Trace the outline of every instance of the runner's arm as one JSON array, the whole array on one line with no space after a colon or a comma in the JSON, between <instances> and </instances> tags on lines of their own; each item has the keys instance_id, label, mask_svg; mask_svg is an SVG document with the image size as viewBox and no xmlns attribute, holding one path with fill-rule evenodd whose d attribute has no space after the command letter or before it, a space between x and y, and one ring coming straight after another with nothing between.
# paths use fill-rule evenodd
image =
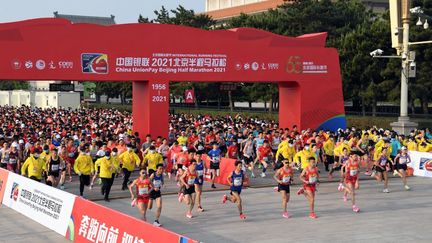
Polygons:
<instances>
[{"instance_id":1,"label":"runner's arm","mask_svg":"<svg viewBox=\"0 0 432 243\"><path fill-rule=\"evenodd\" d=\"M132 189L136 184L136 180L134 180L129 186L130 196L131 194L131 199L133 200L135 196Z\"/></svg>"},{"instance_id":2,"label":"runner's arm","mask_svg":"<svg viewBox=\"0 0 432 243\"><path fill-rule=\"evenodd\" d=\"M281 181L279 179L280 170L277 170L273 177L280 185Z\"/></svg>"}]
</instances>

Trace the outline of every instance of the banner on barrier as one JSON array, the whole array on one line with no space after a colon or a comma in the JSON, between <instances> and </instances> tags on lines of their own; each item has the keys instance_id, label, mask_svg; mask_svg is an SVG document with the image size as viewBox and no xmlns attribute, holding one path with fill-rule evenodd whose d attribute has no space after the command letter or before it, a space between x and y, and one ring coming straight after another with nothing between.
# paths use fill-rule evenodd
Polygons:
<instances>
[{"instance_id":1,"label":"banner on barrier","mask_svg":"<svg viewBox=\"0 0 432 243\"><path fill-rule=\"evenodd\" d=\"M178 242L182 243L195 242L187 238L162 228L156 227L143 221L86 200L77 197L69 223L69 227L65 238L75 242L107 242L114 243L119 242L132 243L136 242L139 243L150 242L154 243L161 242Z\"/></svg>"},{"instance_id":2,"label":"banner on barrier","mask_svg":"<svg viewBox=\"0 0 432 243\"><path fill-rule=\"evenodd\" d=\"M64 236L65 236L68 226L69 219L74 205L75 196L71 194L21 176L13 173L9 173L6 188L3 197L3 204L54 231Z\"/></svg>"},{"instance_id":3,"label":"banner on barrier","mask_svg":"<svg viewBox=\"0 0 432 243\"><path fill-rule=\"evenodd\" d=\"M432 177L432 153L424 152L410 151L409 153L411 160L412 161L410 165L414 170L414 175L417 176L428 177Z\"/></svg>"},{"instance_id":4,"label":"banner on barrier","mask_svg":"<svg viewBox=\"0 0 432 243\"><path fill-rule=\"evenodd\" d=\"M1 168L0 169L0 204L2 204L3 197L6 187L8 176L8 171Z\"/></svg>"}]
</instances>

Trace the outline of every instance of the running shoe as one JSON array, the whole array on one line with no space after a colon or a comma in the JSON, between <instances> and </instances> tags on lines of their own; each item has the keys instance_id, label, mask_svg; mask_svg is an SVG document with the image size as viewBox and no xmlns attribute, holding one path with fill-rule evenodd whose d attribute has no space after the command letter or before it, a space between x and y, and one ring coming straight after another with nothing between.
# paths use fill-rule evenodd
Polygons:
<instances>
[{"instance_id":1,"label":"running shoe","mask_svg":"<svg viewBox=\"0 0 432 243\"><path fill-rule=\"evenodd\" d=\"M246 217L244 214L240 214L240 219L245 220L246 218Z\"/></svg>"},{"instance_id":2,"label":"running shoe","mask_svg":"<svg viewBox=\"0 0 432 243\"><path fill-rule=\"evenodd\" d=\"M356 205L353 205L352 208L353 212L354 212L358 213L360 210Z\"/></svg>"},{"instance_id":3,"label":"running shoe","mask_svg":"<svg viewBox=\"0 0 432 243\"><path fill-rule=\"evenodd\" d=\"M395 170L394 169L393 176L399 175L397 174L399 173Z\"/></svg>"},{"instance_id":4,"label":"running shoe","mask_svg":"<svg viewBox=\"0 0 432 243\"><path fill-rule=\"evenodd\" d=\"M133 199L135 200L132 200L131 205L131 207L135 207L137 203L137 199Z\"/></svg>"},{"instance_id":5,"label":"running shoe","mask_svg":"<svg viewBox=\"0 0 432 243\"><path fill-rule=\"evenodd\" d=\"M251 176L251 178L255 178L255 175L252 171Z\"/></svg>"},{"instance_id":6,"label":"running shoe","mask_svg":"<svg viewBox=\"0 0 432 243\"><path fill-rule=\"evenodd\" d=\"M64 187L66 186L62 185L60 187L61 190L64 190L66 188Z\"/></svg>"},{"instance_id":7,"label":"running shoe","mask_svg":"<svg viewBox=\"0 0 432 243\"><path fill-rule=\"evenodd\" d=\"M223 195L221 202L224 204L226 203L227 199L227 195Z\"/></svg>"},{"instance_id":8,"label":"running shoe","mask_svg":"<svg viewBox=\"0 0 432 243\"><path fill-rule=\"evenodd\" d=\"M410 187L407 185L406 185L403 187L407 190L410 190Z\"/></svg>"},{"instance_id":9,"label":"running shoe","mask_svg":"<svg viewBox=\"0 0 432 243\"><path fill-rule=\"evenodd\" d=\"M162 226L161 225L158 220L155 220L153 224L154 226L158 227Z\"/></svg>"},{"instance_id":10,"label":"running shoe","mask_svg":"<svg viewBox=\"0 0 432 243\"><path fill-rule=\"evenodd\" d=\"M211 188L216 189L216 187L213 183L211 186Z\"/></svg>"},{"instance_id":11,"label":"running shoe","mask_svg":"<svg viewBox=\"0 0 432 243\"><path fill-rule=\"evenodd\" d=\"M93 188L93 184L91 184L89 188L91 191Z\"/></svg>"},{"instance_id":12,"label":"running shoe","mask_svg":"<svg viewBox=\"0 0 432 243\"><path fill-rule=\"evenodd\" d=\"M69 177L69 182L72 182L72 177Z\"/></svg>"},{"instance_id":13,"label":"running shoe","mask_svg":"<svg viewBox=\"0 0 432 243\"><path fill-rule=\"evenodd\" d=\"M304 193L304 188L300 188L297 192L297 195L300 195Z\"/></svg>"},{"instance_id":14,"label":"running shoe","mask_svg":"<svg viewBox=\"0 0 432 243\"><path fill-rule=\"evenodd\" d=\"M342 183L339 183L338 187L338 191L343 191L344 189L344 187Z\"/></svg>"},{"instance_id":15,"label":"running shoe","mask_svg":"<svg viewBox=\"0 0 432 243\"><path fill-rule=\"evenodd\" d=\"M289 218L290 217L288 213L289 212L284 212L282 215L283 218Z\"/></svg>"},{"instance_id":16,"label":"running shoe","mask_svg":"<svg viewBox=\"0 0 432 243\"><path fill-rule=\"evenodd\" d=\"M188 212L186 215L187 218L191 219L193 217L192 214L193 213Z\"/></svg>"},{"instance_id":17,"label":"running shoe","mask_svg":"<svg viewBox=\"0 0 432 243\"><path fill-rule=\"evenodd\" d=\"M309 216L309 217L314 219L317 218L316 214L313 212L311 212Z\"/></svg>"},{"instance_id":18,"label":"running shoe","mask_svg":"<svg viewBox=\"0 0 432 243\"><path fill-rule=\"evenodd\" d=\"M199 211L197 212L204 212L204 210L200 205L197 210Z\"/></svg>"},{"instance_id":19,"label":"running shoe","mask_svg":"<svg viewBox=\"0 0 432 243\"><path fill-rule=\"evenodd\" d=\"M374 170L371 174L371 177L375 177L376 173Z\"/></svg>"},{"instance_id":20,"label":"running shoe","mask_svg":"<svg viewBox=\"0 0 432 243\"><path fill-rule=\"evenodd\" d=\"M389 193L389 191L386 187L383 191L383 193Z\"/></svg>"},{"instance_id":21,"label":"running shoe","mask_svg":"<svg viewBox=\"0 0 432 243\"><path fill-rule=\"evenodd\" d=\"M364 174L364 175L369 176L372 174L370 171L366 171Z\"/></svg>"},{"instance_id":22,"label":"running shoe","mask_svg":"<svg viewBox=\"0 0 432 243\"><path fill-rule=\"evenodd\" d=\"M346 195L343 196L343 201L346 202L348 201L348 199Z\"/></svg>"},{"instance_id":23,"label":"running shoe","mask_svg":"<svg viewBox=\"0 0 432 243\"><path fill-rule=\"evenodd\" d=\"M184 194L183 193L179 193L178 200L180 204L183 200L184 196Z\"/></svg>"},{"instance_id":24,"label":"running shoe","mask_svg":"<svg viewBox=\"0 0 432 243\"><path fill-rule=\"evenodd\" d=\"M273 187L273 189L276 193L278 191L278 187Z\"/></svg>"},{"instance_id":25,"label":"running shoe","mask_svg":"<svg viewBox=\"0 0 432 243\"><path fill-rule=\"evenodd\" d=\"M263 171L260 175L262 178L266 177L266 175Z\"/></svg>"},{"instance_id":26,"label":"running shoe","mask_svg":"<svg viewBox=\"0 0 432 243\"><path fill-rule=\"evenodd\" d=\"M332 180L333 179L333 175L332 174L328 174L328 180Z\"/></svg>"}]
</instances>

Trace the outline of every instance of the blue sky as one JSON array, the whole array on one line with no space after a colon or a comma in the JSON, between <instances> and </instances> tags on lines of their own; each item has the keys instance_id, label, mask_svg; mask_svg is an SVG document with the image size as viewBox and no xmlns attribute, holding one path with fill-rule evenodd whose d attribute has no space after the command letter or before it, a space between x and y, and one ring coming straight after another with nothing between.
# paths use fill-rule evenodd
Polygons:
<instances>
[{"instance_id":1,"label":"blue sky","mask_svg":"<svg viewBox=\"0 0 432 243\"><path fill-rule=\"evenodd\" d=\"M2 0L0 11L0 23L5 22L10 22L34 18L45 17L53 17L53 12L57 11L61 14L88 15L91 16L107 16L114 15L117 23L136 23L140 13L145 17L154 18L153 10L159 10L163 5L168 9L175 9L178 5L182 5L187 9L193 9L196 13L204 12L205 4L205 0Z\"/></svg>"}]
</instances>

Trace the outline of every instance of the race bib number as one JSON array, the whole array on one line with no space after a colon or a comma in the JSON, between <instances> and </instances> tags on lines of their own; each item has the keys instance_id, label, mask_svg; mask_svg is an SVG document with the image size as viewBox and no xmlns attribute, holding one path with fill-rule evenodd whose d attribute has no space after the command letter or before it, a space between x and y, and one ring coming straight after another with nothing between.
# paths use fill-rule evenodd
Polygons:
<instances>
[{"instance_id":1,"label":"race bib number","mask_svg":"<svg viewBox=\"0 0 432 243\"><path fill-rule=\"evenodd\" d=\"M312 184L316 183L317 181L317 177L315 176L310 176L309 179L309 183Z\"/></svg>"},{"instance_id":2,"label":"race bib number","mask_svg":"<svg viewBox=\"0 0 432 243\"><path fill-rule=\"evenodd\" d=\"M203 170L197 170L198 177L199 176L203 176L204 172Z\"/></svg>"},{"instance_id":3,"label":"race bib number","mask_svg":"<svg viewBox=\"0 0 432 243\"><path fill-rule=\"evenodd\" d=\"M291 179L291 177L289 176L285 176L282 178L282 182L285 183L289 183Z\"/></svg>"},{"instance_id":4,"label":"race bib number","mask_svg":"<svg viewBox=\"0 0 432 243\"><path fill-rule=\"evenodd\" d=\"M242 178L235 178L234 181L233 185L234 183L234 187L235 185L237 187L242 185Z\"/></svg>"},{"instance_id":5,"label":"race bib number","mask_svg":"<svg viewBox=\"0 0 432 243\"><path fill-rule=\"evenodd\" d=\"M267 157L263 157L263 160L267 162L269 161L269 158Z\"/></svg>"},{"instance_id":6,"label":"race bib number","mask_svg":"<svg viewBox=\"0 0 432 243\"><path fill-rule=\"evenodd\" d=\"M68 153L68 156L69 158L73 158L75 154L73 153Z\"/></svg>"},{"instance_id":7,"label":"race bib number","mask_svg":"<svg viewBox=\"0 0 432 243\"><path fill-rule=\"evenodd\" d=\"M350 172L350 176L356 176L358 174L358 170L356 169L351 169Z\"/></svg>"},{"instance_id":8,"label":"race bib number","mask_svg":"<svg viewBox=\"0 0 432 243\"><path fill-rule=\"evenodd\" d=\"M59 165L55 164L56 165L52 165L52 170L55 171L59 170Z\"/></svg>"},{"instance_id":9,"label":"race bib number","mask_svg":"<svg viewBox=\"0 0 432 243\"><path fill-rule=\"evenodd\" d=\"M218 157L213 157L213 163L219 163L220 158Z\"/></svg>"},{"instance_id":10,"label":"race bib number","mask_svg":"<svg viewBox=\"0 0 432 243\"><path fill-rule=\"evenodd\" d=\"M188 179L188 185L193 185L195 182L195 177L192 177Z\"/></svg>"},{"instance_id":11,"label":"race bib number","mask_svg":"<svg viewBox=\"0 0 432 243\"><path fill-rule=\"evenodd\" d=\"M407 162L407 158L404 158L400 157L399 160L399 164L406 164Z\"/></svg>"},{"instance_id":12,"label":"race bib number","mask_svg":"<svg viewBox=\"0 0 432 243\"><path fill-rule=\"evenodd\" d=\"M161 180L154 180L153 183L154 187L159 188L160 188L162 183Z\"/></svg>"},{"instance_id":13,"label":"race bib number","mask_svg":"<svg viewBox=\"0 0 432 243\"><path fill-rule=\"evenodd\" d=\"M382 166L386 165L387 161L387 159L381 159L380 162L381 167Z\"/></svg>"},{"instance_id":14,"label":"race bib number","mask_svg":"<svg viewBox=\"0 0 432 243\"><path fill-rule=\"evenodd\" d=\"M18 163L17 162L17 160L15 159L11 159L10 158L9 163L14 164Z\"/></svg>"},{"instance_id":15,"label":"race bib number","mask_svg":"<svg viewBox=\"0 0 432 243\"><path fill-rule=\"evenodd\" d=\"M139 188L139 195L145 195L149 193L149 191L148 187L142 187L144 188Z\"/></svg>"}]
</instances>

